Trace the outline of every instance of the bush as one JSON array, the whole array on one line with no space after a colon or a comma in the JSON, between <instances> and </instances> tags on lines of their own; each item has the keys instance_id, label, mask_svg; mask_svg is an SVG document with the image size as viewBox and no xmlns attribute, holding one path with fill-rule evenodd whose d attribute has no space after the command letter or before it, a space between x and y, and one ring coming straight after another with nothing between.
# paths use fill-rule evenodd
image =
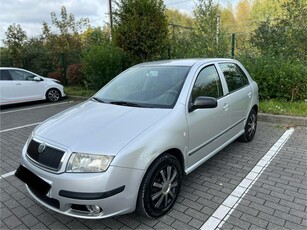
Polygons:
<instances>
[{"instance_id":1,"label":"bush","mask_svg":"<svg viewBox=\"0 0 307 230\"><path fill-rule=\"evenodd\" d=\"M80 64L72 64L67 67L67 81L68 85L80 86L84 84L84 78L82 70L82 65Z\"/></svg>"},{"instance_id":2,"label":"bush","mask_svg":"<svg viewBox=\"0 0 307 230\"><path fill-rule=\"evenodd\" d=\"M83 71L86 76L88 82L88 86L93 89L99 89L121 72L125 69L130 66L129 60L125 52L121 49L115 46L110 43L103 43L105 44L92 46L91 49L85 52L82 60L83 66Z\"/></svg>"},{"instance_id":3,"label":"bush","mask_svg":"<svg viewBox=\"0 0 307 230\"><path fill-rule=\"evenodd\" d=\"M249 72L253 79L258 83L259 89L259 95L260 99L270 99L277 98L289 100L293 101L294 100L307 99L307 68L305 64L300 62L288 61L281 58L269 56L260 56L254 57L247 55L242 55L238 58Z\"/></svg>"}]
</instances>

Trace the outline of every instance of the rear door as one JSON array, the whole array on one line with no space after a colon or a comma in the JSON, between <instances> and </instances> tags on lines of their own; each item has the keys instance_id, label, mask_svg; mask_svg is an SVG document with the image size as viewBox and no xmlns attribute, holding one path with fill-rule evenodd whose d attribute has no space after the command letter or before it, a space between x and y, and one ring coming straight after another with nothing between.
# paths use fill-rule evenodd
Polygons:
<instances>
[{"instance_id":1,"label":"rear door","mask_svg":"<svg viewBox=\"0 0 307 230\"><path fill-rule=\"evenodd\" d=\"M219 63L219 67L220 67L226 81L228 89L228 93L227 97L229 98L230 120L231 126L234 127L230 130L233 136L239 133L243 129L246 122L246 118L249 112L251 104L252 96L252 89L250 85L249 81L247 77L241 68L235 63Z\"/></svg>"},{"instance_id":2,"label":"rear door","mask_svg":"<svg viewBox=\"0 0 307 230\"><path fill-rule=\"evenodd\" d=\"M207 96L216 98L218 102L218 106L216 108L204 109L198 109L191 112L187 112L187 118L189 129L189 167L195 164L226 142L230 138L226 135L230 120L229 109L229 99L224 96L223 84L217 71L216 66L212 64L203 68L198 72L197 77L194 83L190 97L190 104L199 96Z\"/></svg>"}]
</instances>

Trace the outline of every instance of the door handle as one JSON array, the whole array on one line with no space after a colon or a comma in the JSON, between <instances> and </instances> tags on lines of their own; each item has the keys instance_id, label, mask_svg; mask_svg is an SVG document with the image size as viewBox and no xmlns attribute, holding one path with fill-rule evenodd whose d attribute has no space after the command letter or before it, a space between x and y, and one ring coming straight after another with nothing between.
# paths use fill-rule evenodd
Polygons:
<instances>
[{"instance_id":1,"label":"door handle","mask_svg":"<svg viewBox=\"0 0 307 230\"><path fill-rule=\"evenodd\" d=\"M16 83L16 85L23 85L20 83Z\"/></svg>"},{"instance_id":2,"label":"door handle","mask_svg":"<svg viewBox=\"0 0 307 230\"><path fill-rule=\"evenodd\" d=\"M250 98L252 97L252 93L250 91L248 94L249 99Z\"/></svg>"},{"instance_id":3,"label":"door handle","mask_svg":"<svg viewBox=\"0 0 307 230\"><path fill-rule=\"evenodd\" d=\"M229 104L224 104L223 109L223 110L227 111L229 107Z\"/></svg>"}]
</instances>

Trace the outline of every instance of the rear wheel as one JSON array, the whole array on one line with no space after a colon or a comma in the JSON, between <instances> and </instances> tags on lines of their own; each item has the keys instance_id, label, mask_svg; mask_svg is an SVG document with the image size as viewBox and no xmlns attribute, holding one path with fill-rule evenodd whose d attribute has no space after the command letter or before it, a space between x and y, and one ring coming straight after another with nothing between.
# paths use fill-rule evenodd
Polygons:
<instances>
[{"instance_id":1,"label":"rear wheel","mask_svg":"<svg viewBox=\"0 0 307 230\"><path fill-rule=\"evenodd\" d=\"M138 198L137 208L139 213L146 216L150 218L157 218L162 216L168 212L173 206L178 196L180 190L182 177L182 171L181 166L177 158L169 154L165 154L160 157L152 164L144 177L139 191Z\"/></svg>"},{"instance_id":2,"label":"rear wheel","mask_svg":"<svg viewBox=\"0 0 307 230\"><path fill-rule=\"evenodd\" d=\"M248 142L252 141L255 135L257 127L257 114L255 110L256 109L252 109L249 114L245 127L245 130L241 137L240 135L239 141Z\"/></svg>"},{"instance_id":3,"label":"rear wheel","mask_svg":"<svg viewBox=\"0 0 307 230\"><path fill-rule=\"evenodd\" d=\"M46 99L51 102L56 102L60 100L61 96L61 94L59 90L55 89L49 89L46 94Z\"/></svg>"}]
</instances>

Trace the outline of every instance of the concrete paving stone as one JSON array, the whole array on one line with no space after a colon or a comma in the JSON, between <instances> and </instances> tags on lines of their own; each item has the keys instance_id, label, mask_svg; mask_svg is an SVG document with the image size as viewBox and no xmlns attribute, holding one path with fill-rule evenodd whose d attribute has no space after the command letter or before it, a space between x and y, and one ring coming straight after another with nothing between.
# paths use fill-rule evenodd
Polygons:
<instances>
[{"instance_id":1,"label":"concrete paving stone","mask_svg":"<svg viewBox=\"0 0 307 230\"><path fill-rule=\"evenodd\" d=\"M213 197L211 201L221 204L219 203L224 203L222 202L226 199L222 198L221 198L217 196L214 197L214 199Z\"/></svg>"},{"instance_id":2,"label":"concrete paving stone","mask_svg":"<svg viewBox=\"0 0 307 230\"><path fill-rule=\"evenodd\" d=\"M164 222L158 222L154 227L154 229L159 230L165 229L166 230L166 229L169 230L173 230L177 229L175 228L163 223Z\"/></svg>"},{"instance_id":3,"label":"concrete paving stone","mask_svg":"<svg viewBox=\"0 0 307 230\"><path fill-rule=\"evenodd\" d=\"M201 213L203 213L209 216L211 216L215 210L215 209L208 207L204 206L201 211Z\"/></svg>"},{"instance_id":4,"label":"concrete paving stone","mask_svg":"<svg viewBox=\"0 0 307 230\"><path fill-rule=\"evenodd\" d=\"M230 216L227 220L226 224L227 223L229 223L237 227L244 228L242 229L247 229L249 228L251 224L245 221L233 216ZM223 225L222 229L225 229Z\"/></svg>"},{"instance_id":5,"label":"concrete paving stone","mask_svg":"<svg viewBox=\"0 0 307 230\"><path fill-rule=\"evenodd\" d=\"M62 222L57 221L48 226L49 229L62 230L69 229L69 228L61 223ZM91 228L94 229L98 229L96 228Z\"/></svg>"},{"instance_id":6,"label":"concrete paving stone","mask_svg":"<svg viewBox=\"0 0 307 230\"><path fill-rule=\"evenodd\" d=\"M3 202L5 206L9 208L10 209L12 209L20 206L20 205L16 200L10 199L8 200Z\"/></svg>"},{"instance_id":7,"label":"concrete paving stone","mask_svg":"<svg viewBox=\"0 0 307 230\"><path fill-rule=\"evenodd\" d=\"M34 205L26 209L29 211L29 212L36 216L42 215L42 214L46 212L45 209L44 210L41 206L37 205ZM57 214L57 213L52 216L55 217L61 214ZM63 216L65 215L60 215Z\"/></svg>"},{"instance_id":8,"label":"concrete paving stone","mask_svg":"<svg viewBox=\"0 0 307 230\"><path fill-rule=\"evenodd\" d=\"M30 213L28 209L27 209L22 206L18 206L18 207L11 209L11 212L19 218L21 218L26 215Z\"/></svg>"},{"instance_id":9,"label":"concrete paving stone","mask_svg":"<svg viewBox=\"0 0 307 230\"><path fill-rule=\"evenodd\" d=\"M258 216L256 217L267 221L270 223L273 223L282 227L283 225L284 227L285 221L285 220L275 216L273 216L263 212L259 212Z\"/></svg>"},{"instance_id":10,"label":"concrete paving stone","mask_svg":"<svg viewBox=\"0 0 307 230\"><path fill-rule=\"evenodd\" d=\"M9 201L11 199L10 195L9 195L5 192L2 191L0 195L0 201L3 202Z\"/></svg>"},{"instance_id":11,"label":"concrete paving stone","mask_svg":"<svg viewBox=\"0 0 307 230\"><path fill-rule=\"evenodd\" d=\"M46 212L36 217L38 218L38 219L47 226L48 226L57 221L53 216L54 215L50 215L50 214Z\"/></svg>"},{"instance_id":12,"label":"concrete paving stone","mask_svg":"<svg viewBox=\"0 0 307 230\"><path fill-rule=\"evenodd\" d=\"M210 188L207 192L215 196L217 196L223 199L224 199L230 194L227 194L218 190Z\"/></svg>"},{"instance_id":13,"label":"concrete paving stone","mask_svg":"<svg viewBox=\"0 0 307 230\"><path fill-rule=\"evenodd\" d=\"M1 211L1 218L4 223L9 229L13 229L19 225L23 224L22 223L15 215L11 215L8 217L4 219L2 216L2 209Z\"/></svg>"},{"instance_id":14,"label":"concrete paving stone","mask_svg":"<svg viewBox=\"0 0 307 230\"><path fill-rule=\"evenodd\" d=\"M255 192L268 195L271 191L267 189L261 187L261 184L256 182L250 189L250 191L255 191Z\"/></svg>"},{"instance_id":15,"label":"concrete paving stone","mask_svg":"<svg viewBox=\"0 0 307 230\"><path fill-rule=\"evenodd\" d=\"M285 200L281 200L279 203L280 205L295 209L300 211L304 211L306 206L305 206L301 204L290 202Z\"/></svg>"},{"instance_id":16,"label":"concrete paving stone","mask_svg":"<svg viewBox=\"0 0 307 230\"><path fill-rule=\"evenodd\" d=\"M114 218L105 218L107 219L103 219L102 223L109 228L114 229L119 229L124 226L121 222L118 221Z\"/></svg>"},{"instance_id":17,"label":"concrete paving stone","mask_svg":"<svg viewBox=\"0 0 307 230\"><path fill-rule=\"evenodd\" d=\"M183 198L185 198L189 199L193 201L196 201L199 197L195 195L192 193L184 191L181 191L180 194Z\"/></svg>"},{"instance_id":18,"label":"concrete paving stone","mask_svg":"<svg viewBox=\"0 0 307 230\"><path fill-rule=\"evenodd\" d=\"M289 229L275 224L273 223L269 223L267 227L267 229L274 230L289 230Z\"/></svg>"},{"instance_id":19,"label":"concrete paving stone","mask_svg":"<svg viewBox=\"0 0 307 230\"><path fill-rule=\"evenodd\" d=\"M298 190L298 192L296 192L289 190L285 190L285 193L283 194L290 196L291 198L292 196L294 201L294 197L295 198L299 198L303 200L306 200L307 203L307 193L306 191Z\"/></svg>"},{"instance_id":20,"label":"concrete paving stone","mask_svg":"<svg viewBox=\"0 0 307 230\"><path fill-rule=\"evenodd\" d=\"M42 223L41 222L31 228L32 229L39 230L43 230L48 229L48 227Z\"/></svg>"},{"instance_id":21,"label":"concrete paving stone","mask_svg":"<svg viewBox=\"0 0 307 230\"><path fill-rule=\"evenodd\" d=\"M21 220L28 228L30 228L34 226L40 222L39 220L30 213L28 214L27 215L22 217Z\"/></svg>"},{"instance_id":22,"label":"concrete paving stone","mask_svg":"<svg viewBox=\"0 0 307 230\"><path fill-rule=\"evenodd\" d=\"M185 198L182 202L182 204L183 208L182 206L179 211L177 208L178 211L185 212L185 211L187 208L188 207L192 208L199 211L203 208L203 205L200 204L196 202L186 199Z\"/></svg>"},{"instance_id":23,"label":"concrete paving stone","mask_svg":"<svg viewBox=\"0 0 307 230\"><path fill-rule=\"evenodd\" d=\"M248 194L250 193L247 193L244 198L245 199L251 202L254 202L258 204L262 205L264 204L266 200L261 198L250 195Z\"/></svg>"},{"instance_id":24,"label":"concrete paving stone","mask_svg":"<svg viewBox=\"0 0 307 230\"><path fill-rule=\"evenodd\" d=\"M182 222L178 220L175 220L174 224L173 222L171 226L176 229L181 230L193 230L197 229L192 226Z\"/></svg>"},{"instance_id":25,"label":"concrete paving stone","mask_svg":"<svg viewBox=\"0 0 307 230\"><path fill-rule=\"evenodd\" d=\"M270 215L274 215L273 214L275 210L273 208L267 207L263 205L260 205L256 203L251 203L249 206L249 207L265 213Z\"/></svg>"},{"instance_id":26,"label":"concrete paving stone","mask_svg":"<svg viewBox=\"0 0 307 230\"><path fill-rule=\"evenodd\" d=\"M306 230L307 229L307 225L297 224L290 221L286 221L285 226L287 229L303 230Z\"/></svg>"},{"instance_id":27,"label":"concrete paving stone","mask_svg":"<svg viewBox=\"0 0 307 230\"><path fill-rule=\"evenodd\" d=\"M133 218L132 218L128 215L122 215L118 217L117 220L121 222L124 225L128 227L133 229L137 227L142 223L137 220Z\"/></svg>"},{"instance_id":28,"label":"concrete paving stone","mask_svg":"<svg viewBox=\"0 0 307 230\"><path fill-rule=\"evenodd\" d=\"M295 216L299 217L303 219L307 220L307 212L303 211L304 212L293 209L290 209L290 210L289 214Z\"/></svg>"},{"instance_id":29,"label":"concrete paving stone","mask_svg":"<svg viewBox=\"0 0 307 230\"><path fill-rule=\"evenodd\" d=\"M3 220L13 215L13 214L7 207L3 207L2 209L1 207L1 213L0 211L1 216L1 220Z\"/></svg>"},{"instance_id":30,"label":"concrete paving stone","mask_svg":"<svg viewBox=\"0 0 307 230\"><path fill-rule=\"evenodd\" d=\"M213 195L203 191L197 190L196 190L192 193L200 197L204 198L208 200L210 200L215 196Z\"/></svg>"},{"instance_id":31,"label":"concrete paving stone","mask_svg":"<svg viewBox=\"0 0 307 230\"><path fill-rule=\"evenodd\" d=\"M276 217L278 217L285 220L298 224L300 224L302 222L302 218L301 218L297 216L286 213L276 210L273 215Z\"/></svg>"},{"instance_id":32,"label":"concrete paving stone","mask_svg":"<svg viewBox=\"0 0 307 230\"><path fill-rule=\"evenodd\" d=\"M270 195L273 193L271 191L271 194L267 195L268 194L264 194L260 192L259 191L256 195L257 198L260 198L266 200L270 200L270 201L275 203L279 203L280 200L281 199L275 196Z\"/></svg>"},{"instance_id":33,"label":"concrete paving stone","mask_svg":"<svg viewBox=\"0 0 307 230\"><path fill-rule=\"evenodd\" d=\"M207 199L201 197L196 201L199 203L210 208L215 209L219 206L219 204L215 202L213 202Z\"/></svg>"},{"instance_id":34,"label":"concrete paving stone","mask_svg":"<svg viewBox=\"0 0 307 230\"><path fill-rule=\"evenodd\" d=\"M159 218L159 220L155 219L150 219L141 215L138 215L136 218L142 223L144 223L139 226L144 226L145 225L151 227L151 228L155 226L160 220ZM137 227L139 228L141 227Z\"/></svg>"},{"instance_id":35,"label":"concrete paving stone","mask_svg":"<svg viewBox=\"0 0 307 230\"><path fill-rule=\"evenodd\" d=\"M185 215L186 214L192 217L193 218L197 219L203 222L205 222L209 217L209 215L199 212L191 208L189 208L185 211Z\"/></svg>"},{"instance_id":36,"label":"concrete paving stone","mask_svg":"<svg viewBox=\"0 0 307 230\"><path fill-rule=\"evenodd\" d=\"M192 193L195 193L197 191L201 191L206 192L209 188L207 186L200 184L193 183L189 185L193 190Z\"/></svg>"},{"instance_id":37,"label":"concrete paving stone","mask_svg":"<svg viewBox=\"0 0 307 230\"><path fill-rule=\"evenodd\" d=\"M34 205L36 205L36 202L35 202L31 199L28 197L26 197L20 200L19 201L19 202L23 207L28 208Z\"/></svg>"},{"instance_id":38,"label":"concrete paving stone","mask_svg":"<svg viewBox=\"0 0 307 230\"><path fill-rule=\"evenodd\" d=\"M188 223L192 218L192 217L185 214L177 211L177 210L172 209L169 213L170 216L177 220L179 220L184 223Z\"/></svg>"},{"instance_id":39,"label":"concrete paving stone","mask_svg":"<svg viewBox=\"0 0 307 230\"><path fill-rule=\"evenodd\" d=\"M266 200L265 204L264 202L264 206L275 209L276 210L277 210L287 213L290 211L290 208L276 203L270 202L269 200Z\"/></svg>"},{"instance_id":40,"label":"concrete paving stone","mask_svg":"<svg viewBox=\"0 0 307 230\"><path fill-rule=\"evenodd\" d=\"M275 186L279 188L281 188L286 190L290 190L296 192L297 192L299 188L288 185L283 184L279 183L275 183L277 184Z\"/></svg>"},{"instance_id":41,"label":"concrete paving stone","mask_svg":"<svg viewBox=\"0 0 307 230\"><path fill-rule=\"evenodd\" d=\"M194 228L199 229L201 229L199 228L203 225L203 221L201 221L197 219L193 218L188 224Z\"/></svg>"},{"instance_id":42,"label":"concrete paving stone","mask_svg":"<svg viewBox=\"0 0 307 230\"><path fill-rule=\"evenodd\" d=\"M66 224L66 226L70 229L88 229L88 227L82 223L77 219L73 219L72 221ZM48 228L51 224L55 223L54 221L53 223L49 224L48 223Z\"/></svg>"},{"instance_id":43,"label":"concrete paving stone","mask_svg":"<svg viewBox=\"0 0 307 230\"><path fill-rule=\"evenodd\" d=\"M249 223L257 226L262 228L266 228L269 222L258 218L255 218L255 217L245 213L240 217L240 219Z\"/></svg>"},{"instance_id":44,"label":"concrete paving stone","mask_svg":"<svg viewBox=\"0 0 307 230\"><path fill-rule=\"evenodd\" d=\"M17 192L11 193L11 197L16 200L17 200L17 201L25 198L27 196L25 194L19 191L15 191Z\"/></svg>"},{"instance_id":45,"label":"concrete paving stone","mask_svg":"<svg viewBox=\"0 0 307 230\"><path fill-rule=\"evenodd\" d=\"M277 193L279 192L272 191L270 195L273 197L275 197L282 200L286 200L292 202L294 201L294 196L289 195L285 194Z\"/></svg>"},{"instance_id":46,"label":"concrete paving stone","mask_svg":"<svg viewBox=\"0 0 307 230\"><path fill-rule=\"evenodd\" d=\"M273 186L268 184L264 183L262 187L266 189L268 189L276 192L283 193L284 193L285 189L279 188L274 185L276 184L275 181Z\"/></svg>"},{"instance_id":47,"label":"concrete paving stone","mask_svg":"<svg viewBox=\"0 0 307 230\"><path fill-rule=\"evenodd\" d=\"M241 204L237 206L236 209L237 210L241 211L242 212L256 217L258 214L259 212L260 211L249 206L246 206L242 204Z\"/></svg>"},{"instance_id":48,"label":"concrete paving stone","mask_svg":"<svg viewBox=\"0 0 307 230\"><path fill-rule=\"evenodd\" d=\"M162 216L160 219L159 217L159 221L161 221L165 224L170 226L175 220L175 218L174 218L169 215L166 215ZM155 226L160 223L158 222Z\"/></svg>"}]
</instances>

